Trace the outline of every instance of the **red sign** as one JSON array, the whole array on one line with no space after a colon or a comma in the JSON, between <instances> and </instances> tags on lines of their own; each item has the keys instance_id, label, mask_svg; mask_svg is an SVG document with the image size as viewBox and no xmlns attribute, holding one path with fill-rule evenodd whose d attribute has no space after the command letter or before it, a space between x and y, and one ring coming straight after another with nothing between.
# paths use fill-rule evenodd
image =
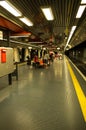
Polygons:
<instances>
[{"instance_id":1,"label":"red sign","mask_svg":"<svg viewBox=\"0 0 86 130\"><path fill-rule=\"evenodd\" d=\"M6 63L6 49L1 49L0 52L0 62L2 63Z\"/></svg>"}]
</instances>

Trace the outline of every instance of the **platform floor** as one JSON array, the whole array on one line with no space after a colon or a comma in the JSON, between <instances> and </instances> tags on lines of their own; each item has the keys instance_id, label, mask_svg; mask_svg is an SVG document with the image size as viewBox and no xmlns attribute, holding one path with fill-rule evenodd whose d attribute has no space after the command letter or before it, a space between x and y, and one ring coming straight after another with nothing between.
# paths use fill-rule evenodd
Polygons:
<instances>
[{"instance_id":1,"label":"platform floor","mask_svg":"<svg viewBox=\"0 0 86 130\"><path fill-rule=\"evenodd\" d=\"M80 105L76 93L72 80L68 67L65 56L63 60L54 60L54 61L50 66L45 68L46 69L38 68L33 68L30 66L24 65L19 67L19 79L17 82L15 77L13 77L13 81L12 85L8 85L7 77L6 76L0 79L0 87L4 89L0 89L0 130L86 130L86 123L84 119ZM80 83L83 87L83 91L85 91L86 89L86 81L84 81L81 77L80 81L79 79L81 76L79 74L78 79L81 83ZM76 76L78 75L78 72L74 71L74 73L77 73ZM75 69L72 66L73 70Z\"/></svg>"}]
</instances>

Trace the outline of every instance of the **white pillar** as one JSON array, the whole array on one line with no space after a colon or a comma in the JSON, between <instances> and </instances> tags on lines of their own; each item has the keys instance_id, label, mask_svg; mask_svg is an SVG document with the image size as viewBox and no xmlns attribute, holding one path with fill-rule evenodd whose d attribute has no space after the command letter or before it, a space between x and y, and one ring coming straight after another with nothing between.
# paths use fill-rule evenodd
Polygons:
<instances>
[{"instance_id":1,"label":"white pillar","mask_svg":"<svg viewBox=\"0 0 86 130\"><path fill-rule=\"evenodd\" d=\"M38 58L40 58L40 54L41 50L38 50Z\"/></svg>"},{"instance_id":2,"label":"white pillar","mask_svg":"<svg viewBox=\"0 0 86 130\"><path fill-rule=\"evenodd\" d=\"M42 50L42 59L44 56L44 50Z\"/></svg>"},{"instance_id":3,"label":"white pillar","mask_svg":"<svg viewBox=\"0 0 86 130\"><path fill-rule=\"evenodd\" d=\"M14 62L20 62L20 58L18 48L13 48L13 50Z\"/></svg>"},{"instance_id":4,"label":"white pillar","mask_svg":"<svg viewBox=\"0 0 86 130\"><path fill-rule=\"evenodd\" d=\"M27 56L29 56L29 51L27 47L25 50L25 54L24 61L27 61Z\"/></svg>"}]
</instances>

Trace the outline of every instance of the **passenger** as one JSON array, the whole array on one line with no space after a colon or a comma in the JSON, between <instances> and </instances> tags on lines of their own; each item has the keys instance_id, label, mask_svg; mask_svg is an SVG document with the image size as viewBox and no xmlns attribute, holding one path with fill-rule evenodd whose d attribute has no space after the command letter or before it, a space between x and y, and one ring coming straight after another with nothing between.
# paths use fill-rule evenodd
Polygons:
<instances>
[{"instance_id":1,"label":"passenger","mask_svg":"<svg viewBox=\"0 0 86 130\"><path fill-rule=\"evenodd\" d=\"M43 65L43 60L42 57L39 61L40 65Z\"/></svg>"},{"instance_id":2,"label":"passenger","mask_svg":"<svg viewBox=\"0 0 86 130\"><path fill-rule=\"evenodd\" d=\"M27 56L27 65L31 65L31 60L29 56Z\"/></svg>"},{"instance_id":3,"label":"passenger","mask_svg":"<svg viewBox=\"0 0 86 130\"><path fill-rule=\"evenodd\" d=\"M50 56L50 61L54 62L53 61L53 53L51 53Z\"/></svg>"},{"instance_id":4,"label":"passenger","mask_svg":"<svg viewBox=\"0 0 86 130\"><path fill-rule=\"evenodd\" d=\"M35 67L38 67L39 66L39 62L38 57L36 54L34 57L34 63Z\"/></svg>"},{"instance_id":5,"label":"passenger","mask_svg":"<svg viewBox=\"0 0 86 130\"><path fill-rule=\"evenodd\" d=\"M44 62L47 66L49 62L49 54L47 52L44 56Z\"/></svg>"},{"instance_id":6,"label":"passenger","mask_svg":"<svg viewBox=\"0 0 86 130\"><path fill-rule=\"evenodd\" d=\"M34 57L34 61L35 63L38 62L38 56L36 54Z\"/></svg>"},{"instance_id":7,"label":"passenger","mask_svg":"<svg viewBox=\"0 0 86 130\"><path fill-rule=\"evenodd\" d=\"M39 68L44 68L44 66L43 59L41 57L39 60Z\"/></svg>"}]
</instances>

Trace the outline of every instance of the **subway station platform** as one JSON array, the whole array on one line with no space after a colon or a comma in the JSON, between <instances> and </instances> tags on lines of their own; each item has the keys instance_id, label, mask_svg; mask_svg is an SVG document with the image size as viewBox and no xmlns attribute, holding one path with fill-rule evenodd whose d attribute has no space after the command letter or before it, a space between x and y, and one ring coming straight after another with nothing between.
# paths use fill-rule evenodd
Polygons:
<instances>
[{"instance_id":1,"label":"subway station platform","mask_svg":"<svg viewBox=\"0 0 86 130\"><path fill-rule=\"evenodd\" d=\"M13 76L13 81L12 85L8 85L6 76L0 79L0 83L1 83L0 87L4 89L0 89L0 130L86 130L86 80L81 75L75 67L70 61L67 57L64 56L63 60L61 60L55 59L53 63L48 67L44 68L35 68L31 66L25 65L19 66L19 79L17 82Z\"/></svg>"}]
</instances>

